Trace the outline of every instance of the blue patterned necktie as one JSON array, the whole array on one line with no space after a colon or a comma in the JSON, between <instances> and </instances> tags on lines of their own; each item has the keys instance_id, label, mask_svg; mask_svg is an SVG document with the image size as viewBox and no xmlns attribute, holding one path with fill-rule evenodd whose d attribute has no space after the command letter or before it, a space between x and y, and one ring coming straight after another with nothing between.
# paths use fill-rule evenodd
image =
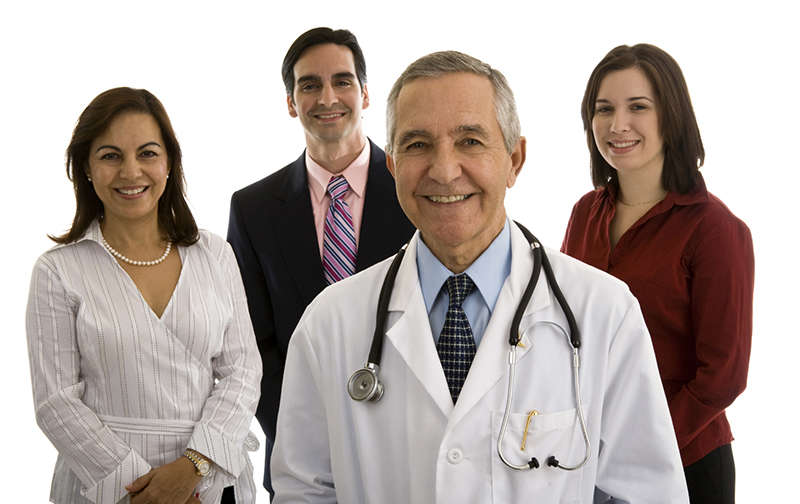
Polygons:
<instances>
[{"instance_id":1,"label":"blue patterned necktie","mask_svg":"<svg viewBox=\"0 0 800 504\"><path fill-rule=\"evenodd\" d=\"M327 190L330 195L331 200L325 222L323 244L323 269L326 282L329 285L349 276L355 272L356 252L357 252L353 222L349 207L343 198L349 188L348 184L344 176L337 176L330 179Z\"/></svg>"},{"instance_id":2,"label":"blue patterned necktie","mask_svg":"<svg viewBox=\"0 0 800 504\"><path fill-rule=\"evenodd\" d=\"M444 324L437 345L438 352L453 402L456 403L466 378L476 351L476 346L471 327L462 306L463 300L474 290L475 285L470 277L466 273L447 278L445 285L449 295L449 303Z\"/></svg>"}]
</instances>

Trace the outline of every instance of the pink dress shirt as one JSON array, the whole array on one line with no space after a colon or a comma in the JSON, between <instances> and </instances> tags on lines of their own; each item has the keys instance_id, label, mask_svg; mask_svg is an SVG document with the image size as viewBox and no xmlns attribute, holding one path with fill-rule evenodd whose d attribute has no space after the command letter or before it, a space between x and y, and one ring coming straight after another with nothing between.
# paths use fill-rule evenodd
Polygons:
<instances>
[{"instance_id":1,"label":"pink dress shirt","mask_svg":"<svg viewBox=\"0 0 800 504\"><path fill-rule=\"evenodd\" d=\"M321 258L322 256L325 220L331 199L327 191L327 186L331 178L340 175L344 176L350 187L344 198L350 209L353 221L354 232L357 246L359 242L360 228L363 213L364 195L367 180L370 156L370 143L365 140L365 145L358 157L339 174L332 174L311 158L307 149L305 156L308 178L310 196Z\"/></svg>"}]
</instances>

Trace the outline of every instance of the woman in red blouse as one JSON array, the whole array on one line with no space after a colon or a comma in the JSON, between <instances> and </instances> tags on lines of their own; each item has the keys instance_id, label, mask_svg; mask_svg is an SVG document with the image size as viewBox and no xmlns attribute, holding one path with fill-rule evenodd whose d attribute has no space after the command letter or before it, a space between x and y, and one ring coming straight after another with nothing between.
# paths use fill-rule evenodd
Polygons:
<instances>
[{"instance_id":1,"label":"woman in red blouse","mask_svg":"<svg viewBox=\"0 0 800 504\"><path fill-rule=\"evenodd\" d=\"M707 190L698 169L703 164L704 150L685 81L678 64L664 51L649 44L616 47L603 58L589 78L581 107L595 189L582 197L574 206L561 250L626 282L638 299L650 331L684 466L692 503L734 503L735 470L730 444L733 438L724 410L745 389L751 341L754 262L751 236L747 226Z\"/></svg>"}]
</instances>

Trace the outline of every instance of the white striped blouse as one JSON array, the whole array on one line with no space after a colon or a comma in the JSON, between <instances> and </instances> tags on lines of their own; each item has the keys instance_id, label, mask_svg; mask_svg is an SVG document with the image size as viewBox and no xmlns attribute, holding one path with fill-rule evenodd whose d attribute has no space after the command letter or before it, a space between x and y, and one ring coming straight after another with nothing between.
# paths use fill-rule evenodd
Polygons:
<instances>
[{"instance_id":1,"label":"white striped blouse","mask_svg":"<svg viewBox=\"0 0 800 504\"><path fill-rule=\"evenodd\" d=\"M79 241L52 248L39 258L33 270L26 321L34 400L38 424L59 452L51 490L51 502L114 504L126 498L125 486L153 468L177 459L188 446L212 459L215 471L198 489L205 504L219 501L223 487L235 483L238 502L254 502L255 489L247 449L255 449L249 429L260 393L261 365L238 267L230 246L218 236L202 230L197 244L177 247L183 264L175 290L162 316L158 318L141 295L134 282L100 243L100 227L95 221Z\"/></svg>"}]
</instances>

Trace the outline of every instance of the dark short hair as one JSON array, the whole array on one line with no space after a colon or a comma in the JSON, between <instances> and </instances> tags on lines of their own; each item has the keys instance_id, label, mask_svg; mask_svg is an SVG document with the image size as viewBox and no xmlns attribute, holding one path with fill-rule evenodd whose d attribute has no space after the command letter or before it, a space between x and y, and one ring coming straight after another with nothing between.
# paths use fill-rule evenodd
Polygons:
<instances>
[{"instance_id":1,"label":"dark short hair","mask_svg":"<svg viewBox=\"0 0 800 504\"><path fill-rule=\"evenodd\" d=\"M169 240L176 244L189 245L198 240L198 229L184 196L185 184L181 161L181 150L168 116L161 102L147 90L120 87L105 91L94 98L81 114L66 152L66 166L67 176L73 183L76 200L76 210L71 229L63 235L49 237L59 243L69 243L81 238L92 221L103 216L103 205L88 177L90 149L91 143L106 131L112 121L123 112L139 112L151 115L158 124L168 157L169 173L164 191L158 202L158 224L167 234Z\"/></svg>"},{"instance_id":2,"label":"dark short hair","mask_svg":"<svg viewBox=\"0 0 800 504\"><path fill-rule=\"evenodd\" d=\"M654 89L660 132L663 140L664 160L661 185L667 190L685 194L693 189L698 179L699 168L703 165L705 153L685 79L677 62L667 53L658 47L648 44L638 44L633 46L621 45L611 50L594 69L587 84L581 107L581 114L589 148L592 180L595 187L618 186L617 171L606 162L596 145L592 129L596 98L602 81L609 73L630 68L637 68L642 71Z\"/></svg>"},{"instance_id":3,"label":"dark short hair","mask_svg":"<svg viewBox=\"0 0 800 504\"><path fill-rule=\"evenodd\" d=\"M310 30L299 36L292 44L286 54L282 66L282 75L287 94L293 97L294 81L294 66L306 50L317 45L332 43L349 48L353 56L356 74L361 90L367 81L366 76L366 65L363 53L354 34L345 29L333 30L327 27L319 27Z\"/></svg>"}]
</instances>

